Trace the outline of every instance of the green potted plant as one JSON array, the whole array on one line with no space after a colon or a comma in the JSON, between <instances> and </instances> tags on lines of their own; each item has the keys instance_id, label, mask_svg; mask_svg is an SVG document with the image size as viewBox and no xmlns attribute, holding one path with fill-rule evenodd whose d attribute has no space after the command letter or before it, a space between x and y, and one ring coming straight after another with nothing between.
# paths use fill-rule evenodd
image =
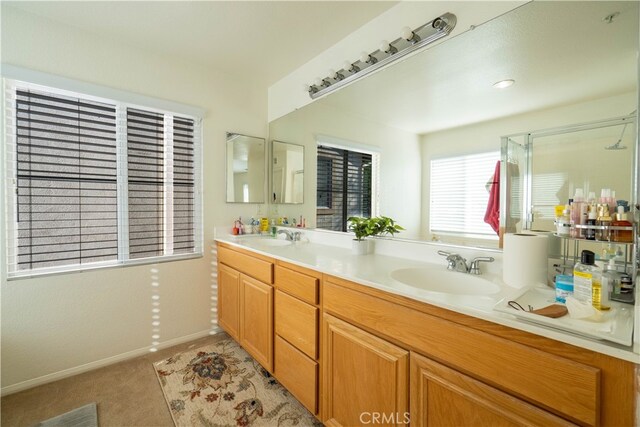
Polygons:
<instances>
[{"instance_id":1,"label":"green potted plant","mask_svg":"<svg viewBox=\"0 0 640 427\"><path fill-rule=\"evenodd\" d=\"M354 232L355 237L352 247L355 254L367 254L372 252L372 241L365 239L370 236L392 235L405 229L394 222L394 220L388 217L382 216L369 218L353 216L348 218L348 230Z\"/></svg>"}]
</instances>

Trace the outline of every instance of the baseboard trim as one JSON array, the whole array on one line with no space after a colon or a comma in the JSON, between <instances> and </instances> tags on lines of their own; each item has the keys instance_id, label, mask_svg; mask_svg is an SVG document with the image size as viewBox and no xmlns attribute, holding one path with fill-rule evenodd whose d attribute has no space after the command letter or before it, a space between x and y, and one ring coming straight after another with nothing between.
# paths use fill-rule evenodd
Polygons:
<instances>
[{"instance_id":1,"label":"baseboard trim","mask_svg":"<svg viewBox=\"0 0 640 427\"><path fill-rule=\"evenodd\" d=\"M4 396L58 380L69 377L137 357L150 353L150 348L154 347L159 350L221 332L222 328L216 327L215 328L202 331L162 342L156 346L150 346L138 349L67 369L42 376L32 379L7 386L0 389L0 395Z\"/></svg>"}]
</instances>

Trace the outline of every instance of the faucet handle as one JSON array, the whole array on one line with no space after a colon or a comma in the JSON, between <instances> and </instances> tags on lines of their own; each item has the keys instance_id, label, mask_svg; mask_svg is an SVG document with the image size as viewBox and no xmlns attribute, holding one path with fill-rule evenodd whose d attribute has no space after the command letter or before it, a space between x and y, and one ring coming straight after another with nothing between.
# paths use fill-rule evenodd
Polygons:
<instances>
[{"instance_id":1,"label":"faucet handle","mask_svg":"<svg viewBox=\"0 0 640 427\"><path fill-rule=\"evenodd\" d=\"M496 260L492 257L478 257L473 259L470 265L469 270L469 274L479 275L482 274L480 268L479 263L482 262L493 262Z\"/></svg>"}]
</instances>

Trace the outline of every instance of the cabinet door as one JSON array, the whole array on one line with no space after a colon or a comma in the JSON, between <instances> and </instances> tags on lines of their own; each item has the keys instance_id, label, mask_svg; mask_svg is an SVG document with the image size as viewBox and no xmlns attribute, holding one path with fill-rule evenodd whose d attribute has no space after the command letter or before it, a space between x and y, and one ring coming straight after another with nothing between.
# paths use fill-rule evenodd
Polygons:
<instances>
[{"instance_id":1,"label":"cabinet door","mask_svg":"<svg viewBox=\"0 0 640 427\"><path fill-rule=\"evenodd\" d=\"M529 426L533 425L548 426L570 426L574 424L530 404L461 373L422 356L412 353L411 358L410 377L411 425L423 427L432 426Z\"/></svg>"},{"instance_id":2,"label":"cabinet door","mask_svg":"<svg viewBox=\"0 0 640 427\"><path fill-rule=\"evenodd\" d=\"M242 274L240 277L241 286L240 333L240 343L255 359L259 363L271 373L273 370L273 289L271 286L249 277Z\"/></svg>"},{"instance_id":3,"label":"cabinet door","mask_svg":"<svg viewBox=\"0 0 640 427\"><path fill-rule=\"evenodd\" d=\"M368 424L383 425L404 425L408 420L408 352L390 343L336 318L325 314L323 319L324 349L323 353L325 365L323 375L324 421L327 426L351 426Z\"/></svg>"},{"instance_id":4,"label":"cabinet door","mask_svg":"<svg viewBox=\"0 0 640 427\"><path fill-rule=\"evenodd\" d=\"M219 264L218 275L218 324L232 337L238 342L240 339L240 273L237 271L223 264Z\"/></svg>"}]
</instances>

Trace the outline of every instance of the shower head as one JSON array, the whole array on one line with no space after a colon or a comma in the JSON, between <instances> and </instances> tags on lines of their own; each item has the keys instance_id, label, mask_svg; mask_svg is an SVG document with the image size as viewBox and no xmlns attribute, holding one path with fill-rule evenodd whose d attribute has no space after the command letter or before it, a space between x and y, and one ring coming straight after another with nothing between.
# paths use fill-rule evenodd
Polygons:
<instances>
[{"instance_id":1,"label":"shower head","mask_svg":"<svg viewBox=\"0 0 640 427\"><path fill-rule=\"evenodd\" d=\"M623 150L627 149L627 146L623 145L621 145L621 139L614 144L605 147L605 150Z\"/></svg>"},{"instance_id":2,"label":"shower head","mask_svg":"<svg viewBox=\"0 0 640 427\"><path fill-rule=\"evenodd\" d=\"M616 143L613 144L609 146L605 146L606 151L607 150L622 150L627 149L627 146L623 145L622 142L623 137L628 123L625 123L619 138Z\"/></svg>"}]
</instances>

